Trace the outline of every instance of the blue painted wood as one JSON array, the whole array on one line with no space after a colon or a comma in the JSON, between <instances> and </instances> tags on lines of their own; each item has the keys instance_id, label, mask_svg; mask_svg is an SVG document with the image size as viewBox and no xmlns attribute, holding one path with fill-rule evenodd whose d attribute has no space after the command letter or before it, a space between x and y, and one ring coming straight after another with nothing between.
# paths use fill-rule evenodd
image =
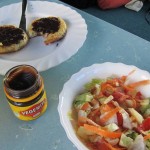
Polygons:
<instances>
[{"instance_id":1,"label":"blue painted wood","mask_svg":"<svg viewBox=\"0 0 150 150\"><path fill-rule=\"evenodd\" d=\"M131 10L128 9L123 6L118 8L106 10L103 10L99 8L96 6L90 7L82 10L97 17L108 22L121 28L127 31L136 35L149 41L150 41L150 26L147 22L145 18L147 15L148 20L150 20L150 14L148 14L148 9L150 9L150 2L145 0L144 5L140 11L138 12Z\"/></svg>"}]
</instances>

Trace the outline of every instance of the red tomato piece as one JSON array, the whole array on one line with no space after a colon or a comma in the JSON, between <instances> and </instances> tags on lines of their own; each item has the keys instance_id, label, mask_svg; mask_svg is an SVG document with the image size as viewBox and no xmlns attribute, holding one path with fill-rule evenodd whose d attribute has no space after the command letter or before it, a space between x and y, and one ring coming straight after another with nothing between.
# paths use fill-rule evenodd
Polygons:
<instances>
[{"instance_id":1,"label":"red tomato piece","mask_svg":"<svg viewBox=\"0 0 150 150\"><path fill-rule=\"evenodd\" d=\"M118 126L122 126L123 124L123 117L121 113L119 112L117 112L117 116Z\"/></svg>"},{"instance_id":2,"label":"red tomato piece","mask_svg":"<svg viewBox=\"0 0 150 150\"><path fill-rule=\"evenodd\" d=\"M141 92L137 92L135 98L135 99L142 100L144 97Z\"/></svg>"},{"instance_id":3,"label":"red tomato piece","mask_svg":"<svg viewBox=\"0 0 150 150\"><path fill-rule=\"evenodd\" d=\"M112 147L103 140L100 140L102 141L92 143L88 143L87 146L88 146L93 150L112 150Z\"/></svg>"},{"instance_id":4,"label":"red tomato piece","mask_svg":"<svg viewBox=\"0 0 150 150\"><path fill-rule=\"evenodd\" d=\"M117 92L117 91L113 93L113 96L115 100L119 103L125 102L123 101L126 100L128 97L129 99L129 96L121 92Z\"/></svg>"},{"instance_id":5,"label":"red tomato piece","mask_svg":"<svg viewBox=\"0 0 150 150\"><path fill-rule=\"evenodd\" d=\"M150 117L147 118L143 121L141 125L138 126L138 130L142 130L145 131L150 130Z\"/></svg>"}]
</instances>

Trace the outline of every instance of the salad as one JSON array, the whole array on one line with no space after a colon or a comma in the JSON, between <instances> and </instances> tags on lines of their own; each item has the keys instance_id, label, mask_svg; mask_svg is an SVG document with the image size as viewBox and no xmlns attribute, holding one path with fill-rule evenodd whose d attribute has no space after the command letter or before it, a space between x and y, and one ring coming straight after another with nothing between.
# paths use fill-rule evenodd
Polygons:
<instances>
[{"instance_id":1,"label":"salad","mask_svg":"<svg viewBox=\"0 0 150 150\"><path fill-rule=\"evenodd\" d=\"M118 77L110 77L106 79L93 79L85 85L85 88L84 92L76 96L75 100L73 102L73 108L75 117L73 118L77 125L76 132L78 136L85 144L90 150L150 150L150 99L143 96L141 92L137 90L139 87L144 86L150 84L150 80L144 80L132 83L127 84L128 76L135 72L133 71L128 74L129 75Z\"/></svg>"}]
</instances>

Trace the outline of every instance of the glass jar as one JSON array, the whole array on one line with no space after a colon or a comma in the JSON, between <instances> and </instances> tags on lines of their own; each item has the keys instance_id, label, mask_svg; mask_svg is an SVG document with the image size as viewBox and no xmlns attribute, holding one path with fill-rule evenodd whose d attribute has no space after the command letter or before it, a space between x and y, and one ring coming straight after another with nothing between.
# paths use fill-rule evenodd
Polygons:
<instances>
[{"instance_id":1,"label":"glass jar","mask_svg":"<svg viewBox=\"0 0 150 150\"><path fill-rule=\"evenodd\" d=\"M44 85L42 77L40 75L37 70L33 67L29 65L18 65L20 66L16 66L9 70L5 75L3 83L4 83L4 91L7 98L9 104L12 110L16 117L22 120L32 120L37 118L42 115L45 111L47 107L47 100L46 93L44 89Z\"/></svg>"}]
</instances>

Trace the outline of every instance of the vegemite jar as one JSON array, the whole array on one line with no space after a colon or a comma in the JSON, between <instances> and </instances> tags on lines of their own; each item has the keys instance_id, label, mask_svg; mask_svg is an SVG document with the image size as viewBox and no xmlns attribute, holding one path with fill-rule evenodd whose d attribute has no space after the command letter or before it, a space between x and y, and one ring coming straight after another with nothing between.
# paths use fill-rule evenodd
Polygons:
<instances>
[{"instance_id":1,"label":"vegemite jar","mask_svg":"<svg viewBox=\"0 0 150 150\"><path fill-rule=\"evenodd\" d=\"M20 66L16 66L9 70L5 75L3 83L4 83L4 91L7 98L9 104L12 110L16 117L22 120L32 120L37 118L42 115L45 111L47 107L47 100L46 93L44 89L44 85L42 77L40 75L37 70L33 67L29 65L18 65Z\"/></svg>"}]
</instances>

